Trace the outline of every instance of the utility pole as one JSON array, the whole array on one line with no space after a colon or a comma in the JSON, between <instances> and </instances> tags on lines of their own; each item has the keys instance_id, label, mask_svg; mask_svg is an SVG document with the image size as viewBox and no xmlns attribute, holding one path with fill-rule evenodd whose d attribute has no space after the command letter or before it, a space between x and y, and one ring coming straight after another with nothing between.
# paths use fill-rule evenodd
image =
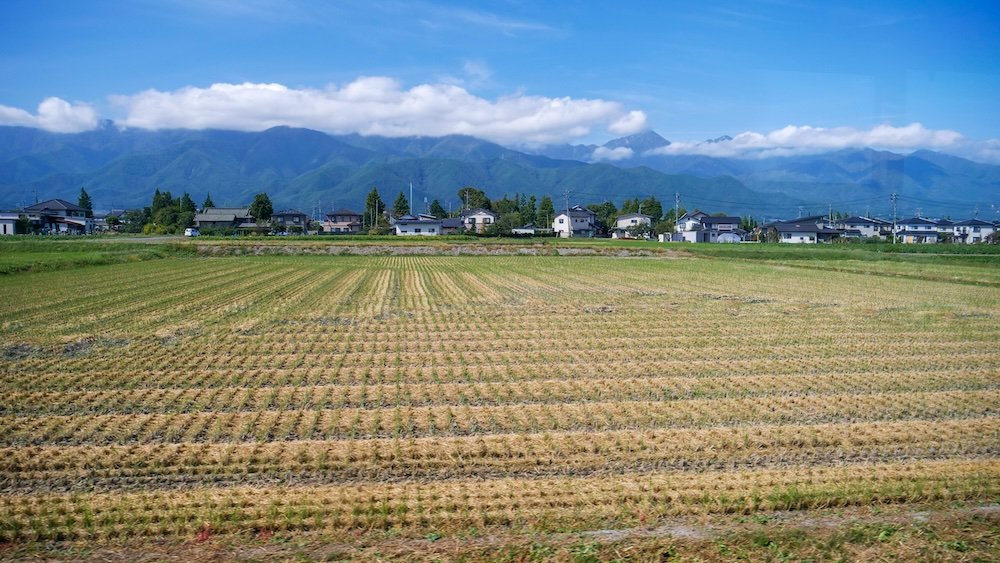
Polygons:
<instances>
[{"instance_id":1,"label":"utility pole","mask_svg":"<svg viewBox=\"0 0 1000 563\"><path fill-rule=\"evenodd\" d=\"M675 226L674 231L679 232L679 200L680 202L679 196L679 192L675 192Z\"/></svg>"},{"instance_id":2,"label":"utility pole","mask_svg":"<svg viewBox=\"0 0 1000 563\"><path fill-rule=\"evenodd\" d=\"M413 189L412 182L410 182L409 185L409 194L410 196L408 201L409 205L409 214L412 215L413 207Z\"/></svg>"},{"instance_id":3,"label":"utility pole","mask_svg":"<svg viewBox=\"0 0 1000 563\"><path fill-rule=\"evenodd\" d=\"M892 192L890 198L892 207L893 219L893 223L892 236L893 238L892 243L895 244L897 236L896 237L897 227L897 205L898 195L896 192Z\"/></svg>"},{"instance_id":4,"label":"utility pole","mask_svg":"<svg viewBox=\"0 0 1000 563\"><path fill-rule=\"evenodd\" d=\"M568 187L564 191L564 195L565 205L567 220L567 238L572 238L573 232L572 218L570 214L569 199L571 191Z\"/></svg>"}]
</instances>

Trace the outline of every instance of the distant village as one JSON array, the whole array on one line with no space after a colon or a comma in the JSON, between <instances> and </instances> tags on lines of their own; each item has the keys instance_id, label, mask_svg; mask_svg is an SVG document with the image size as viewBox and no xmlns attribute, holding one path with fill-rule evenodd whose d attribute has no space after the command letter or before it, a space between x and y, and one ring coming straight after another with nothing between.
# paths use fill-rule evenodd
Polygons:
<instances>
[{"instance_id":1,"label":"distant village","mask_svg":"<svg viewBox=\"0 0 1000 563\"><path fill-rule=\"evenodd\" d=\"M897 220L836 214L816 215L758 223L751 218L672 207L665 212L656 199L626 200L620 208L611 203L555 207L551 198L518 195L490 201L480 189L464 188L460 191L463 201L462 209L448 214L437 201L425 205L428 212L416 213L402 192L391 208L385 205L374 187L362 212L343 207L324 213L320 220L297 209L272 210L269 196L259 193L251 205L235 207L217 207L208 196L202 206L196 206L186 192L180 199L157 189L150 208L94 212L85 189L76 203L54 198L12 211L0 212L0 235L79 235L124 232L153 234L216 235L360 235L433 236L456 235L628 239L699 243L731 243L760 242L810 244L861 241L892 241L905 244L959 243L963 244L998 243L1000 222L972 218L957 221L916 216Z\"/></svg>"}]
</instances>

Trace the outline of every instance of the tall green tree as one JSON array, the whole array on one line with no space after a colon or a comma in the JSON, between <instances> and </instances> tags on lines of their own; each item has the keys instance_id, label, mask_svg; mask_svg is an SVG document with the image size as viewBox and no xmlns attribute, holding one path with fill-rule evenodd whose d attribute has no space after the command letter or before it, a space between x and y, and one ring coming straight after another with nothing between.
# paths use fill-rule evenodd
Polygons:
<instances>
[{"instance_id":1,"label":"tall green tree","mask_svg":"<svg viewBox=\"0 0 1000 563\"><path fill-rule=\"evenodd\" d=\"M519 210L521 215L520 220L521 225L517 225L519 226L531 223L536 223L537 205L537 201L535 195L531 195L524 206L523 204ZM536 225L540 227L545 225Z\"/></svg>"},{"instance_id":2,"label":"tall green tree","mask_svg":"<svg viewBox=\"0 0 1000 563\"><path fill-rule=\"evenodd\" d=\"M251 215L257 224L261 225L268 222L273 214L273 205L267 193L261 192L256 195L249 209Z\"/></svg>"},{"instance_id":3,"label":"tall green tree","mask_svg":"<svg viewBox=\"0 0 1000 563\"><path fill-rule=\"evenodd\" d=\"M446 218L448 214L439 201L436 199L431 202L429 209L429 213L434 216L438 218Z\"/></svg>"},{"instance_id":4,"label":"tall green tree","mask_svg":"<svg viewBox=\"0 0 1000 563\"><path fill-rule=\"evenodd\" d=\"M639 207L640 212L651 217L654 222L660 219L663 215L663 208L661 203L655 197L651 196L650 197L642 200Z\"/></svg>"},{"instance_id":5,"label":"tall green tree","mask_svg":"<svg viewBox=\"0 0 1000 563\"><path fill-rule=\"evenodd\" d=\"M463 208L470 209L481 208L491 210L491 203L485 192L472 186L467 186L458 190L458 195L463 203Z\"/></svg>"},{"instance_id":6,"label":"tall green tree","mask_svg":"<svg viewBox=\"0 0 1000 563\"><path fill-rule=\"evenodd\" d=\"M373 186L372 190L367 194L364 214L362 222L365 229L370 229L378 227L382 222L382 214L385 209L385 205L378 192L377 187Z\"/></svg>"},{"instance_id":7,"label":"tall green tree","mask_svg":"<svg viewBox=\"0 0 1000 563\"><path fill-rule=\"evenodd\" d=\"M514 198L509 198L505 193L502 199L491 201L491 210L500 215L504 215L517 212L519 203L516 194Z\"/></svg>"},{"instance_id":8,"label":"tall green tree","mask_svg":"<svg viewBox=\"0 0 1000 563\"><path fill-rule=\"evenodd\" d=\"M197 210L196 205L193 200L187 192L184 192L180 199L179 206L181 212L195 213Z\"/></svg>"},{"instance_id":9,"label":"tall green tree","mask_svg":"<svg viewBox=\"0 0 1000 563\"><path fill-rule=\"evenodd\" d=\"M204 201L202 205L202 209L210 208L215 207L215 205L211 198L210 193L207 193Z\"/></svg>"},{"instance_id":10,"label":"tall green tree","mask_svg":"<svg viewBox=\"0 0 1000 563\"><path fill-rule=\"evenodd\" d=\"M93 206L92 201L89 195L83 187L81 187L80 195L79 196L77 205L85 210L85 216L91 219L94 215L93 210Z\"/></svg>"},{"instance_id":11,"label":"tall green tree","mask_svg":"<svg viewBox=\"0 0 1000 563\"><path fill-rule=\"evenodd\" d=\"M624 214L637 213L639 210L639 202L638 198L632 199L626 198L623 202L619 213Z\"/></svg>"},{"instance_id":12,"label":"tall green tree","mask_svg":"<svg viewBox=\"0 0 1000 563\"><path fill-rule=\"evenodd\" d=\"M410 213L410 205L403 191L400 191L393 205L393 215L397 218Z\"/></svg>"},{"instance_id":13,"label":"tall green tree","mask_svg":"<svg viewBox=\"0 0 1000 563\"><path fill-rule=\"evenodd\" d=\"M550 228L555 217L555 212L553 202L551 196L543 196L539 204L535 219L535 226L543 228Z\"/></svg>"}]
</instances>

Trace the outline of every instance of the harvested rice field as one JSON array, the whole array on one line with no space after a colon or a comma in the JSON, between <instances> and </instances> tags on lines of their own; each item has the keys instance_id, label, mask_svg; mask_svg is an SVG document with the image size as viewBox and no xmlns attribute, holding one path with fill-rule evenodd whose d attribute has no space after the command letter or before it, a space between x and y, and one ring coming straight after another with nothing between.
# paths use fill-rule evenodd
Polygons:
<instances>
[{"instance_id":1,"label":"harvested rice field","mask_svg":"<svg viewBox=\"0 0 1000 563\"><path fill-rule=\"evenodd\" d=\"M667 554L712 559L850 558L889 557L968 560L1000 558L1000 296L997 263L794 263L680 255L657 257L567 256L184 256L0 276L0 557L132 558L138 553L240 559L657 559ZM796 536L803 522L832 522Z\"/></svg>"}]
</instances>

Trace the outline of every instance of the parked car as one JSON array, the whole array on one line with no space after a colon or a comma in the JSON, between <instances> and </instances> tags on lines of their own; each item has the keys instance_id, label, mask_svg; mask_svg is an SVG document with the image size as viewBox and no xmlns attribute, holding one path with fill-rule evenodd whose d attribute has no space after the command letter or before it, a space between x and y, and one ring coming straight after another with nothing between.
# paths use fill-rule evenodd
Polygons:
<instances>
[{"instance_id":1,"label":"parked car","mask_svg":"<svg viewBox=\"0 0 1000 563\"><path fill-rule=\"evenodd\" d=\"M186 228L184 232L184 236L187 237L196 237L200 235L199 229L195 228Z\"/></svg>"}]
</instances>

